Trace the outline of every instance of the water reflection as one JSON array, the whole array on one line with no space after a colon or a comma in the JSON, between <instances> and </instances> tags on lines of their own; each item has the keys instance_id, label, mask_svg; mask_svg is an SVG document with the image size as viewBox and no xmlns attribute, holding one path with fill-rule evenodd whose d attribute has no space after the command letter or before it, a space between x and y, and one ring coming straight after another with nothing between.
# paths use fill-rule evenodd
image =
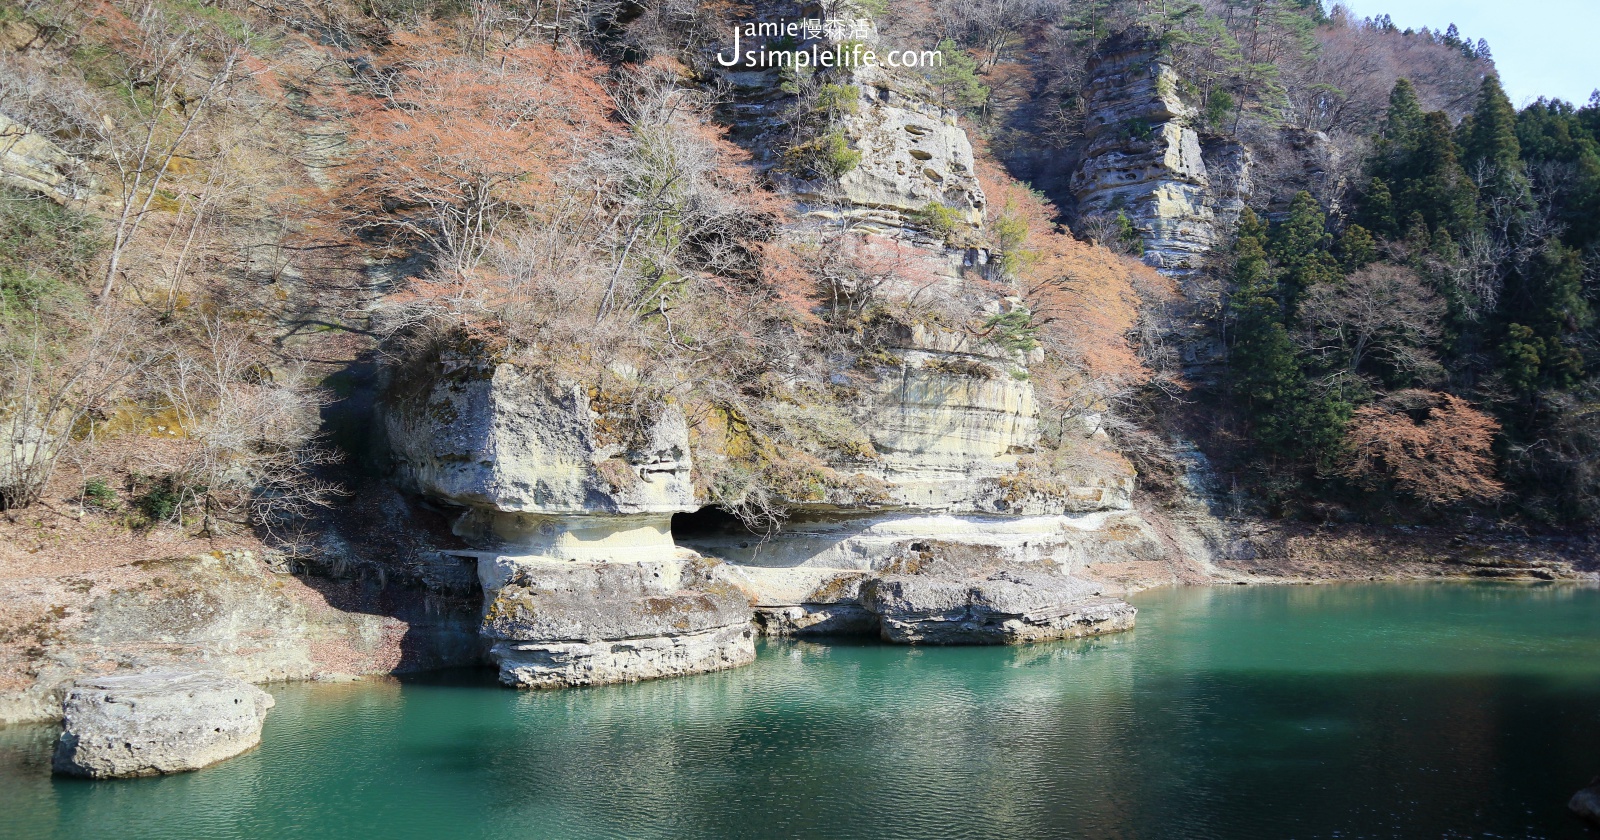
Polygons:
<instances>
[{"instance_id":1,"label":"water reflection","mask_svg":"<svg viewBox=\"0 0 1600 840\"><path fill-rule=\"evenodd\" d=\"M125 783L51 782L46 774L50 734L39 728L0 729L0 835L82 837L991 837L1584 836L1562 810L1566 797L1600 768L1600 592L1570 587L1388 586L1168 590L1140 596L1141 628L1109 638L1022 648L913 649L872 644L773 644L750 668L689 679L549 693L502 691L483 673L331 686L281 686L261 751L198 774Z\"/></svg>"}]
</instances>

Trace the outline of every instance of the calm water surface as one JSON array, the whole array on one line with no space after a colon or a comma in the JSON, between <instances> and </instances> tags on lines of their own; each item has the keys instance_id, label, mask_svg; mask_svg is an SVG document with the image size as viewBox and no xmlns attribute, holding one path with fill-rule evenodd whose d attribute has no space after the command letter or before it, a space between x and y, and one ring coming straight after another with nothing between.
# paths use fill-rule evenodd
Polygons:
<instances>
[{"instance_id":1,"label":"calm water surface","mask_svg":"<svg viewBox=\"0 0 1600 840\"><path fill-rule=\"evenodd\" d=\"M260 750L220 766L187 775L122 782L52 781L48 775L49 727L0 728L0 835L11 837L130 838L474 838L969 837L978 838L1596 837L1565 813L1565 799L1600 771L1600 590L1558 586L1458 585L1353 585L1285 588L1195 588L1144 593L1138 630L1112 638L1020 648L913 649L866 644L767 644L756 664L740 671L626 687L542 693L503 691L479 675L348 685L279 687Z\"/></svg>"}]
</instances>

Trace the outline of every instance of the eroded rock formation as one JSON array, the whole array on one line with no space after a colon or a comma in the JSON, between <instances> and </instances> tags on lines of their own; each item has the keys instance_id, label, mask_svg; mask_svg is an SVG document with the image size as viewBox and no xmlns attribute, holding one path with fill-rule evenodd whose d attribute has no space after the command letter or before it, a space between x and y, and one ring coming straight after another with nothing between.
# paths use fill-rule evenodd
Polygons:
<instances>
[{"instance_id":1,"label":"eroded rock formation","mask_svg":"<svg viewBox=\"0 0 1600 840\"><path fill-rule=\"evenodd\" d=\"M620 682L717 670L752 661L754 650L748 603L688 571L698 556L676 547L671 536L671 514L695 510L687 427L681 410L657 400L631 400L561 384L506 363L445 350L393 390L386 416L399 474L414 490L458 507L457 531L485 549L475 553L486 602L482 633L506 685L540 688Z\"/></svg>"},{"instance_id":2,"label":"eroded rock formation","mask_svg":"<svg viewBox=\"0 0 1600 840\"><path fill-rule=\"evenodd\" d=\"M1144 240L1145 260L1164 271L1180 274L1201 266L1208 251L1224 239L1251 195L1251 155L1245 147L1219 137L1202 137L1196 110L1181 96L1182 82L1159 43L1134 30L1108 39L1088 65L1090 80L1083 92L1090 116L1085 128L1089 140L1084 160L1071 181L1081 215L1125 213Z\"/></svg>"},{"instance_id":3,"label":"eroded rock formation","mask_svg":"<svg viewBox=\"0 0 1600 840\"><path fill-rule=\"evenodd\" d=\"M94 778L117 778L176 773L199 769L238 755L258 745L267 711L275 704L272 696L250 684L216 672L179 668L152 668L139 671L123 672L82 680L67 692L64 704L63 728L53 760L56 773Z\"/></svg>"},{"instance_id":4,"label":"eroded rock formation","mask_svg":"<svg viewBox=\"0 0 1600 840\"><path fill-rule=\"evenodd\" d=\"M755 659L750 605L735 589L685 578L695 559L693 552L679 552L681 559L652 562L586 563L532 562L520 564L513 580L498 590L487 605L483 629L504 682L521 687L544 688L624 682L704 672L744 665Z\"/></svg>"},{"instance_id":5,"label":"eroded rock formation","mask_svg":"<svg viewBox=\"0 0 1600 840\"><path fill-rule=\"evenodd\" d=\"M665 402L574 387L503 361L481 348L451 347L396 379L385 421L401 479L410 489L459 509L456 531L474 544L486 604L482 634L506 684L531 687L595 684L692 673L740 665L753 657L753 627L774 635L869 633L900 643L1016 643L1126 629L1134 611L1077 576L1092 561L1165 556L1153 530L1131 510L1134 473L1102 434L1085 427L1072 459L1041 450L1038 408L1027 370L1039 353L1010 350L954 330L919 324L893 328L872 363L874 374L849 406L872 450L828 466L877 488L869 501L786 499L791 518L777 533L755 535L733 522L675 537L670 517L698 510L685 416ZM955 210L969 225L981 223L983 205L969 142L953 115L884 73L860 68L848 74L861 99L840 126L862 163L829 188L792 179L781 184L805 211L881 232L919 266L881 292L887 299L934 293L997 312L1009 304L969 284L972 255L921 239L904 229L932 203ZM748 102L777 83L760 73L731 74Z\"/></svg>"},{"instance_id":6,"label":"eroded rock formation","mask_svg":"<svg viewBox=\"0 0 1600 840\"><path fill-rule=\"evenodd\" d=\"M927 101L908 88L908 82L877 68L858 68L850 80L860 94L855 112L845 116L841 126L853 149L860 153L860 163L838 179L835 192L824 190L822 183L797 181L790 186L806 212L827 217L850 215L868 229L896 228L934 204L949 208L969 225L981 225L985 198L976 176L973 151L966 133L957 123L957 113Z\"/></svg>"}]
</instances>

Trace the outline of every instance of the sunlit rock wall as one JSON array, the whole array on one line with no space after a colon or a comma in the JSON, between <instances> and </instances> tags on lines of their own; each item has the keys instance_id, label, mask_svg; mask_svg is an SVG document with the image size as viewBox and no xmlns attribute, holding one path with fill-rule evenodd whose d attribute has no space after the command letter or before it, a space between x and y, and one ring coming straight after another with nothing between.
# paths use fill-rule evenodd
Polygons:
<instances>
[{"instance_id":1,"label":"sunlit rock wall","mask_svg":"<svg viewBox=\"0 0 1600 840\"><path fill-rule=\"evenodd\" d=\"M633 681L723 669L754 659L750 603L727 588L686 571L700 561L694 552L677 548L670 533L671 514L695 509L687 429L681 410L666 404L615 399L476 355L443 351L397 379L386 402L386 425L400 480L419 493L461 509L455 530L474 543L485 603L481 633L506 685L545 688Z\"/></svg>"},{"instance_id":2,"label":"sunlit rock wall","mask_svg":"<svg viewBox=\"0 0 1600 840\"><path fill-rule=\"evenodd\" d=\"M860 164L837 180L837 194L823 189L832 185L796 180L791 187L806 212L827 217L850 216L871 230L902 226L911 217L936 203L956 211L969 225L981 225L985 198L976 176L973 149L965 132L958 124L956 112L928 101L906 83L877 68L859 68L851 80L861 92L856 112L845 117L841 126L852 148L861 154Z\"/></svg>"},{"instance_id":3,"label":"sunlit rock wall","mask_svg":"<svg viewBox=\"0 0 1600 840\"><path fill-rule=\"evenodd\" d=\"M1109 38L1088 65L1090 81L1085 87L1088 145L1083 162L1071 180L1080 215L1125 213L1144 239L1146 261L1163 270L1179 274L1202 265L1208 252L1226 237L1250 193L1250 154L1243 146L1217 138L1201 139L1198 114L1181 96L1182 81L1157 43L1134 31Z\"/></svg>"}]
</instances>

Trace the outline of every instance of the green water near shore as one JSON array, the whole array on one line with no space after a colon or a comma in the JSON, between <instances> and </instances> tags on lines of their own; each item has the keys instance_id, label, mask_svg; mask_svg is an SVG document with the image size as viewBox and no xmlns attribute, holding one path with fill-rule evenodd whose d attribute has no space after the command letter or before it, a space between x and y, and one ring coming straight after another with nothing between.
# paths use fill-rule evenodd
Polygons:
<instances>
[{"instance_id":1,"label":"green water near shore","mask_svg":"<svg viewBox=\"0 0 1600 840\"><path fill-rule=\"evenodd\" d=\"M53 781L48 774L50 727L0 728L0 836L84 838L414 838L1020 837L1025 838L1598 837L1565 812L1566 798L1600 771L1600 590L1564 586L1418 585L1164 589L1140 595L1139 629L1115 637L1021 648L914 649L862 643L771 643L753 666L731 672L623 687L540 693L502 691L480 673L342 685L280 685L260 750L217 767L179 776L119 782Z\"/></svg>"}]
</instances>

